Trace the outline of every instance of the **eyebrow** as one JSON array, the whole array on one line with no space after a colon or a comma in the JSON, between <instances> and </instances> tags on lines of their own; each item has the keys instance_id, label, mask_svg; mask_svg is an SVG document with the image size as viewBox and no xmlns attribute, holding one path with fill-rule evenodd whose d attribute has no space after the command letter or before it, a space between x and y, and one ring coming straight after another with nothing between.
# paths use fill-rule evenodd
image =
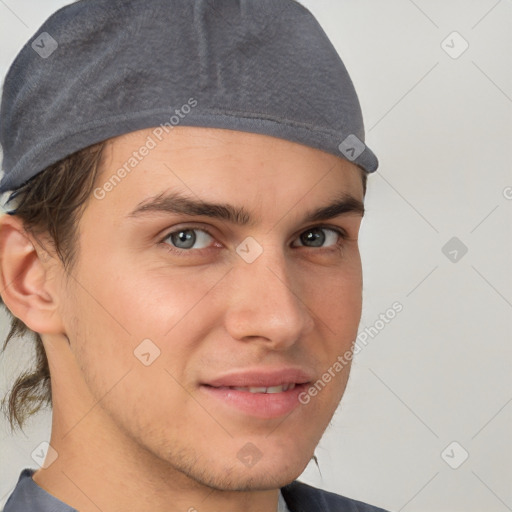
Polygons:
<instances>
[{"instance_id":1,"label":"eyebrow","mask_svg":"<svg viewBox=\"0 0 512 512\"><path fill-rule=\"evenodd\" d=\"M139 203L135 209L128 214L126 218L136 218L148 215L162 213L195 216L203 216L218 219L241 226L254 225L257 220L242 206L236 206L225 203L214 203L199 199L194 199L177 192L163 193L149 198ZM342 194L326 205L306 212L301 222L312 222L323 221L343 215L350 214L364 215L364 205L362 201L348 194Z\"/></svg>"}]
</instances>

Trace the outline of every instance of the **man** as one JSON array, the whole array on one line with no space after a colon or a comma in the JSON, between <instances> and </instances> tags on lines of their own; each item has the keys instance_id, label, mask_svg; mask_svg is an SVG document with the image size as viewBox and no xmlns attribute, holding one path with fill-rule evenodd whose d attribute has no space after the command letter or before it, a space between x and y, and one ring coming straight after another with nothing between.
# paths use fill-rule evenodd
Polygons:
<instances>
[{"instance_id":1,"label":"man","mask_svg":"<svg viewBox=\"0 0 512 512\"><path fill-rule=\"evenodd\" d=\"M24 330L35 333L38 364L33 376L17 381L10 395L10 421L21 425L28 410L26 396L41 405L51 397L53 409L52 435L38 470L25 469L4 511L252 511L377 511L381 509L297 483L340 401L348 379L352 348L360 318L362 278L357 239L362 216L366 176L377 169L377 159L365 144L360 107L349 76L325 34L308 11L293 0L81 0L52 15L20 53L8 73L3 91L1 136L5 172L0 192L12 191L9 214L0 218L1 298L13 316L13 335Z\"/></svg>"}]
</instances>

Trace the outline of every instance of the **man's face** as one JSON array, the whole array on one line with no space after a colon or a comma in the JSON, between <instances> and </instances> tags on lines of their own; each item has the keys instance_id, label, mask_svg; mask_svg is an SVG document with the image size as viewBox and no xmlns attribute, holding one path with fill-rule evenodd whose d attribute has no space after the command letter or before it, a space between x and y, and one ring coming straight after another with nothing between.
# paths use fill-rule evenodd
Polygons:
<instances>
[{"instance_id":1,"label":"man's face","mask_svg":"<svg viewBox=\"0 0 512 512\"><path fill-rule=\"evenodd\" d=\"M335 375L306 405L297 400L353 345L360 317L362 280L357 238L362 214L352 207L364 199L360 171L351 163L318 150L271 137L227 130L177 127L160 142L149 129L115 138L107 148L95 196L90 198L79 225L79 256L72 278L62 280L60 312L79 372L66 377L66 386L96 403L94 433L122 446L127 458L138 452L201 483L221 489L276 488L296 478L308 463L344 392L350 365ZM104 184L143 146L153 146L148 136L157 144L125 177L110 187ZM349 212L331 218L309 219L310 213L341 200L347 202ZM187 206L177 195L191 201L220 204L225 207L177 213L165 209ZM174 200L157 202L157 207L142 207L155 199L174 193ZM226 218L227 209L244 210L234 218ZM70 436L88 427L86 416ZM67 396L65 388L54 390L55 396Z\"/></svg>"}]
</instances>

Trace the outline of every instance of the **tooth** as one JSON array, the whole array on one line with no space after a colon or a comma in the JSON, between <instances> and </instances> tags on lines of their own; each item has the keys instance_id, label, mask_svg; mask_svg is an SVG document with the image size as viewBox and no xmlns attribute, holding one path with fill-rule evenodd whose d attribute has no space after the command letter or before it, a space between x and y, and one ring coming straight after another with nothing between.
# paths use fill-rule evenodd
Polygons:
<instances>
[{"instance_id":1,"label":"tooth","mask_svg":"<svg viewBox=\"0 0 512 512\"><path fill-rule=\"evenodd\" d=\"M249 392L254 393L264 393L268 390L267 389L266 387L250 387L248 388Z\"/></svg>"},{"instance_id":2,"label":"tooth","mask_svg":"<svg viewBox=\"0 0 512 512\"><path fill-rule=\"evenodd\" d=\"M283 386L281 385L279 386L268 387L266 392L269 393L279 393L284 391Z\"/></svg>"},{"instance_id":3,"label":"tooth","mask_svg":"<svg viewBox=\"0 0 512 512\"><path fill-rule=\"evenodd\" d=\"M269 394L276 393L285 392L289 390L293 390L297 385L294 383L290 383L288 384L284 384L279 386L263 387L244 387L234 386L230 388L237 391L249 392L254 393L271 393Z\"/></svg>"}]
</instances>

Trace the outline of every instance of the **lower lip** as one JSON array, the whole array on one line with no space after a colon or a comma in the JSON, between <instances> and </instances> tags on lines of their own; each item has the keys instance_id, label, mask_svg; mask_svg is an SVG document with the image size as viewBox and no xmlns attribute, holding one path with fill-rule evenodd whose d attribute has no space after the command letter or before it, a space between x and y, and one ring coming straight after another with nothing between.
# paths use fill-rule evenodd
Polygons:
<instances>
[{"instance_id":1,"label":"lower lip","mask_svg":"<svg viewBox=\"0 0 512 512\"><path fill-rule=\"evenodd\" d=\"M201 390L209 396L226 404L244 413L255 417L268 419L281 417L289 414L300 405L298 395L307 388L307 384L300 384L293 389L277 393L252 393L248 391L240 391L225 387L221 388L217 388L205 385L201 385Z\"/></svg>"}]
</instances>

